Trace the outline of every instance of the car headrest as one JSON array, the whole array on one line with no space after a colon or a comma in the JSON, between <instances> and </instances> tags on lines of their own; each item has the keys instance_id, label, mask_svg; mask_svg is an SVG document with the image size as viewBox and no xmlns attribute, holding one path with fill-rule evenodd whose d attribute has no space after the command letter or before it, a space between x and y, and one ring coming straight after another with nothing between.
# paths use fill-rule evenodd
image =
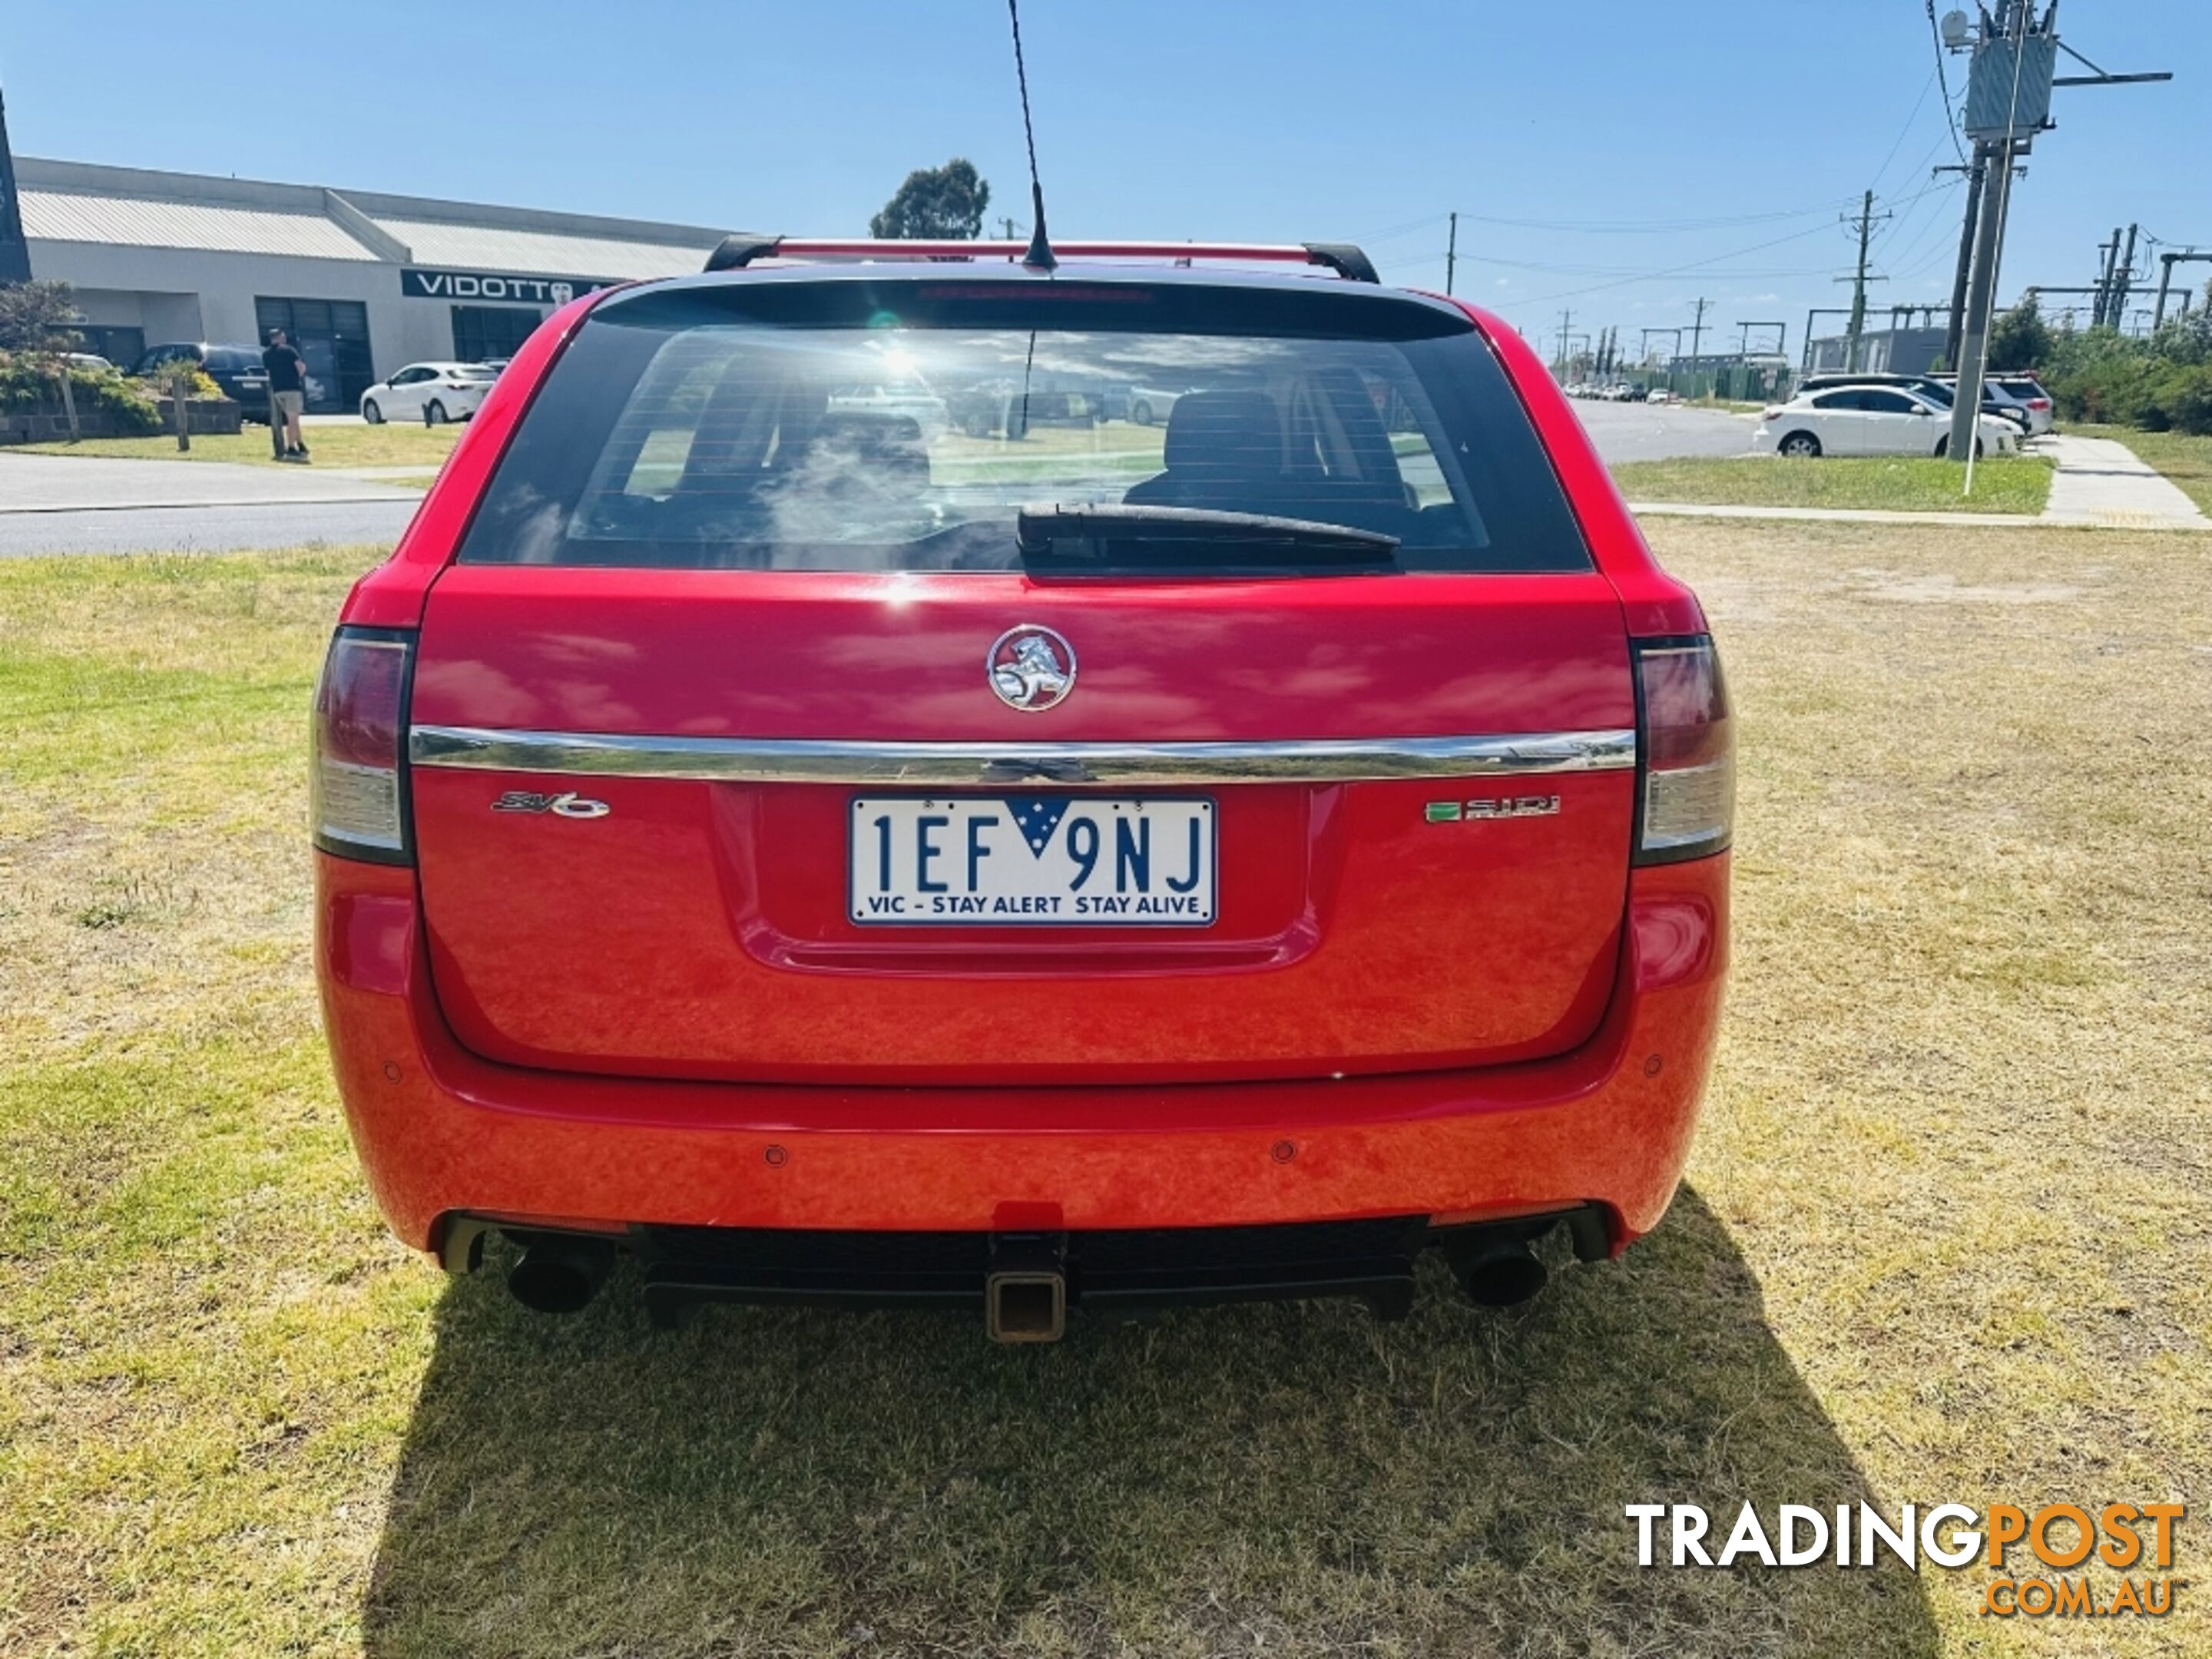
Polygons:
<instances>
[{"instance_id":1,"label":"car headrest","mask_svg":"<svg viewBox=\"0 0 2212 1659\"><path fill-rule=\"evenodd\" d=\"M1282 466L1282 434L1275 404L1266 393L1250 389L1187 392L1172 406L1165 435L1164 458L1169 470L1179 473L1198 471L1255 475L1279 475Z\"/></svg>"}]
</instances>

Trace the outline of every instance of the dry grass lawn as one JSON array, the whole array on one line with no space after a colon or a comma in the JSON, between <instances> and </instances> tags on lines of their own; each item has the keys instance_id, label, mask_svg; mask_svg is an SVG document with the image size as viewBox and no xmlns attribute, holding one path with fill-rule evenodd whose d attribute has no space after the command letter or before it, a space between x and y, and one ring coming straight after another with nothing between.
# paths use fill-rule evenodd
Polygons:
<instances>
[{"instance_id":1,"label":"dry grass lawn","mask_svg":"<svg viewBox=\"0 0 2212 1659\"><path fill-rule=\"evenodd\" d=\"M10 562L0 566L0 1654L684 1656L748 1654L2182 1655L2212 1650L2212 1538L2195 1512L2181 1531L2181 1609L2167 1621L2062 1624L1979 1617L1983 1572L1638 1571L1624 1503L2108 1501L2206 1498L2212 1338L2212 565L2187 538L1696 523L1654 525L1662 555L1705 593L1743 714L1736 969L1724 1050L1687 1188L1664 1226L1619 1265L1567 1272L1540 1302L1504 1316L1466 1308L1433 1276L1412 1321L1387 1328L1346 1307L1227 1310L1077 1333L1054 1349L991 1349L967 1319L712 1310L678 1335L648 1331L627 1283L570 1322L522 1314L488 1275L449 1285L386 1237L357 1178L319 1045L308 964L301 742L316 655L359 554Z\"/></svg>"}]
</instances>

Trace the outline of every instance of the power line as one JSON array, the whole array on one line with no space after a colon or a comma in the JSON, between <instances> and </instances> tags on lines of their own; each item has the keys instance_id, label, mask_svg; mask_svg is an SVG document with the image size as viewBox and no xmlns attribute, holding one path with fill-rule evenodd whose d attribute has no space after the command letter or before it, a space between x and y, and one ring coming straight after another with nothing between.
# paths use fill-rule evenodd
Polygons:
<instances>
[{"instance_id":1,"label":"power line","mask_svg":"<svg viewBox=\"0 0 2212 1659\"><path fill-rule=\"evenodd\" d=\"M1923 84L1919 95L1905 121L1874 175L1874 185L1880 185L1890 166L1924 105L1928 90L1936 84L1933 75Z\"/></svg>"},{"instance_id":2,"label":"power line","mask_svg":"<svg viewBox=\"0 0 2212 1659\"><path fill-rule=\"evenodd\" d=\"M1635 278L1649 274L1645 266L1569 264L1541 261L1519 260L1492 254L1472 252L1457 257L1461 262L1564 276L1620 276ZM1737 267L1713 273L1746 278L1792 276L1829 273L1832 269L1832 263L1808 267ZM1447 257L1440 252L1409 259L1393 260L1394 266L1415 267L1438 263Z\"/></svg>"},{"instance_id":3,"label":"power line","mask_svg":"<svg viewBox=\"0 0 2212 1659\"><path fill-rule=\"evenodd\" d=\"M1516 301L1516 304L1540 304L1624 286L1636 282L1656 280L1694 271L1703 271L1723 261L1824 233L1831 227L1824 224L1699 261L1643 272L1613 281ZM1722 272L1715 274L1747 274Z\"/></svg>"},{"instance_id":4,"label":"power line","mask_svg":"<svg viewBox=\"0 0 2212 1659\"><path fill-rule=\"evenodd\" d=\"M1966 155L1959 136L1955 111L1948 91L1945 56L1933 0L1926 0L1925 9L1934 48L1937 79L1942 89L1948 131L1959 161L1963 165L1967 161Z\"/></svg>"}]
</instances>

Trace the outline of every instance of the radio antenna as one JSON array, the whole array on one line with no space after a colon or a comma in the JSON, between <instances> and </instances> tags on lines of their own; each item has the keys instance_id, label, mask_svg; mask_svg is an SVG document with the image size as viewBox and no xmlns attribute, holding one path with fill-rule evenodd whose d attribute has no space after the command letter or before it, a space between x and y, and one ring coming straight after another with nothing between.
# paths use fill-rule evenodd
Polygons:
<instances>
[{"instance_id":1,"label":"radio antenna","mask_svg":"<svg viewBox=\"0 0 2212 1659\"><path fill-rule=\"evenodd\" d=\"M1056 268L1057 261L1050 246L1047 232L1045 210L1037 166L1033 129L1019 27L1018 0L1008 0L1033 200L1033 233L1023 262L1028 267L1048 271Z\"/></svg>"}]
</instances>

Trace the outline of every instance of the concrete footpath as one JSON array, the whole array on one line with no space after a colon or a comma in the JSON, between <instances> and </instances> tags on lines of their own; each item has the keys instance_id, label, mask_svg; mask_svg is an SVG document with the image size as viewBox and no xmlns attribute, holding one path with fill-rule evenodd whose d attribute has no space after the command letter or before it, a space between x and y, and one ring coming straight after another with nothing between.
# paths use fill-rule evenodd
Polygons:
<instances>
[{"instance_id":1,"label":"concrete footpath","mask_svg":"<svg viewBox=\"0 0 2212 1659\"><path fill-rule=\"evenodd\" d=\"M2116 440L2053 434L2031 442L2031 453L2050 455L2057 466L2042 523L2084 525L2101 527L2212 531L2212 523L2188 495Z\"/></svg>"}]
</instances>

